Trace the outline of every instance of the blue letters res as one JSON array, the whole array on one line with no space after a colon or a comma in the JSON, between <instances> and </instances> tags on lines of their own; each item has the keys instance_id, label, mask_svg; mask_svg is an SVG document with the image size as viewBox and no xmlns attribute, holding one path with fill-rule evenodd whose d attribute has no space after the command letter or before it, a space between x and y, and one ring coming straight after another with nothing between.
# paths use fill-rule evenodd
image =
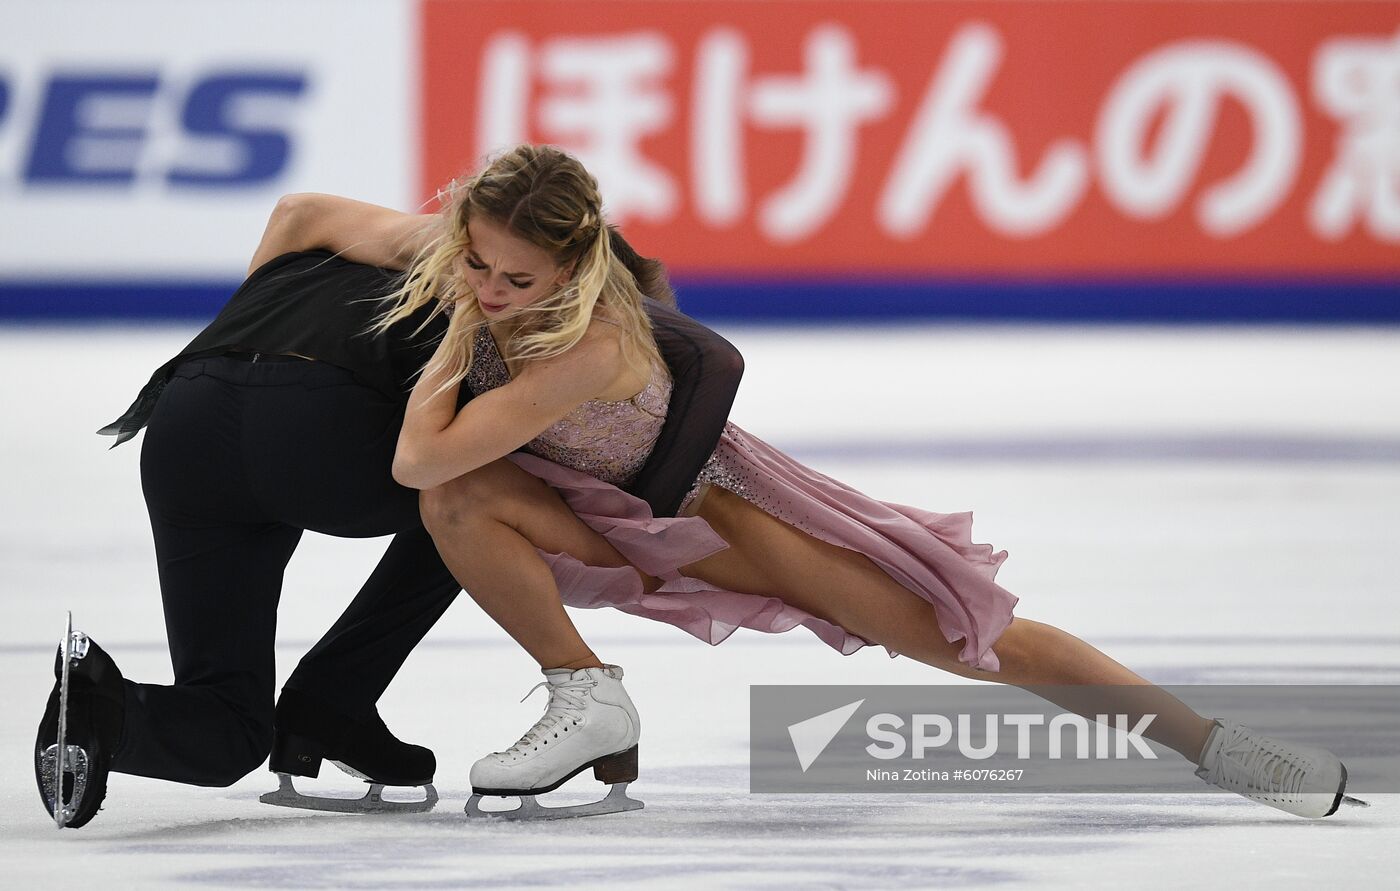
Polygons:
<instances>
[{"instance_id":1,"label":"blue letters res","mask_svg":"<svg viewBox=\"0 0 1400 891\"><path fill-rule=\"evenodd\" d=\"M25 181L32 185L130 184L137 178L143 149L152 133L156 100L171 88L154 72L91 74L56 73L47 84L25 171ZM304 95L307 80L302 72L219 72L195 80L184 97L179 120L178 152L163 176L173 187L218 188L255 186L274 179L287 167L292 151L291 135L272 121L287 115L267 114L269 103L289 103ZM6 109L9 88L0 81L0 118Z\"/></svg>"}]
</instances>

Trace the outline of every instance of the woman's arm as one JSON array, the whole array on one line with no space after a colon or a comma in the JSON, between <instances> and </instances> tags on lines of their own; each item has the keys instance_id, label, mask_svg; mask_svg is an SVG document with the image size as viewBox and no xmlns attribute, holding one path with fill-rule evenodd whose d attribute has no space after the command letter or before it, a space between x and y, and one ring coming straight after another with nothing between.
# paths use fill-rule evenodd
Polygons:
<instances>
[{"instance_id":1,"label":"woman's arm","mask_svg":"<svg viewBox=\"0 0 1400 891\"><path fill-rule=\"evenodd\" d=\"M562 356L530 362L515 380L475 397L458 411L453 388L433 395L443 385L443 373L424 374L413 388L392 467L393 478L402 485L418 489L431 489L516 451L585 402L606 392L625 371L620 346L614 336L587 336ZM450 347L445 337L433 360Z\"/></svg>"},{"instance_id":2,"label":"woman's arm","mask_svg":"<svg viewBox=\"0 0 1400 891\"><path fill-rule=\"evenodd\" d=\"M654 517L674 517L699 472L716 447L735 398L744 367L743 357L733 345L710 329L670 307L648 299L647 305L657 344L674 380L668 415L647 462L627 490L650 504Z\"/></svg>"},{"instance_id":3,"label":"woman's arm","mask_svg":"<svg viewBox=\"0 0 1400 891\"><path fill-rule=\"evenodd\" d=\"M273 258L287 253L319 249L331 250L352 261L394 269L404 269L425 245L441 231L442 219L437 215L413 215L343 197L314 193L298 193L284 196L277 202L250 265L249 274Z\"/></svg>"}]
</instances>

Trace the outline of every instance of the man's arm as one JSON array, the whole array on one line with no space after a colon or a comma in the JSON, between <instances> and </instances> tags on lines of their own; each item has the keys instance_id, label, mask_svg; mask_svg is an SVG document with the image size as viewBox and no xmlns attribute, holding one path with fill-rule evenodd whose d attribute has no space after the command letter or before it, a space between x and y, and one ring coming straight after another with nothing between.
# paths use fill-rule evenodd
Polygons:
<instances>
[{"instance_id":1,"label":"man's arm","mask_svg":"<svg viewBox=\"0 0 1400 891\"><path fill-rule=\"evenodd\" d=\"M656 342L673 378L673 389L666 420L648 460L627 491L647 501L656 517L675 517L683 499L717 445L732 406L744 368L743 357L733 345L708 328L672 308L648 298L645 305L652 321Z\"/></svg>"},{"instance_id":2,"label":"man's arm","mask_svg":"<svg viewBox=\"0 0 1400 891\"><path fill-rule=\"evenodd\" d=\"M297 193L283 196L275 207L249 267L249 274L274 258L292 252L327 249L351 261L398 270L405 269L425 246L442 232L443 219L438 215L413 215L343 197L314 193Z\"/></svg>"}]
</instances>

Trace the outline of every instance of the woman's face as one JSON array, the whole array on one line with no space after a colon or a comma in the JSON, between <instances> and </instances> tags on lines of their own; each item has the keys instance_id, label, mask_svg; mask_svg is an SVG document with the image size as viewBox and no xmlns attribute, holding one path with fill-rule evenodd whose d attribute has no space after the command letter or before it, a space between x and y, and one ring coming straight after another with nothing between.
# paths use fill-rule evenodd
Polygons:
<instances>
[{"instance_id":1,"label":"woman's face","mask_svg":"<svg viewBox=\"0 0 1400 891\"><path fill-rule=\"evenodd\" d=\"M549 252L512 234L492 220L471 218L467 226L470 247L457 260L459 273L476 294L480 306L488 321L500 321L514 315L534 301L543 297L568 280L572 270L558 267Z\"/></svg>"}]
</instances>

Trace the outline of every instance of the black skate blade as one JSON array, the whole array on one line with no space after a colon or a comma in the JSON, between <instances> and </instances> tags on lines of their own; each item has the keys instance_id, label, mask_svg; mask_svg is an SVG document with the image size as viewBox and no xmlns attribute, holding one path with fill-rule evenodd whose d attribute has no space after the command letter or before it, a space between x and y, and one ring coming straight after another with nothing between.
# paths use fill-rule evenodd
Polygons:
<instances>
[{"instance_id":1,"label":"black skate blade","mask_svg":"<svg viewBox=\"0 0 1400 891\"><path fill-rule=\"evenodd\" d=\"M1344 794L1341 799L1342 803L1352 806L1367 807L1371 806L1369 802Z\"/></svg>"},{"instance_id":2,"label":"black skate blade","mask_svg":"<svg viewBox=\"0 0 1400 891\"><path fill-rule=\"evenodd\" d=\"M382 799L384 784L372 783L365 795L359 798L341 798L304 795L295 789L290 775L279 773L279 789L259 796L260 802L276 806L336 813L393 814L425 813L432 810L440 799L433 784L424 785L425 798L420 801L391 801Z\"/></svg>"},{"instance_id":3,"label":"black skate blade","mask_svg":"<svg viewBox=\"0 0 1400 891\"><path fill-rule=\"evenodd\" d=\"M607 796L596 802L572 805L546 806L539 803L536 795L529 794L519 795L519 805L513 809L494 811L481 809L480 802L485 796L475 791L468 800L465 810L468 817L510 821L515 820L549 820L613 814L642 809L644 803L627 795L626 790L629 783L612 784Z\"/></svg>"}]
</instances>

